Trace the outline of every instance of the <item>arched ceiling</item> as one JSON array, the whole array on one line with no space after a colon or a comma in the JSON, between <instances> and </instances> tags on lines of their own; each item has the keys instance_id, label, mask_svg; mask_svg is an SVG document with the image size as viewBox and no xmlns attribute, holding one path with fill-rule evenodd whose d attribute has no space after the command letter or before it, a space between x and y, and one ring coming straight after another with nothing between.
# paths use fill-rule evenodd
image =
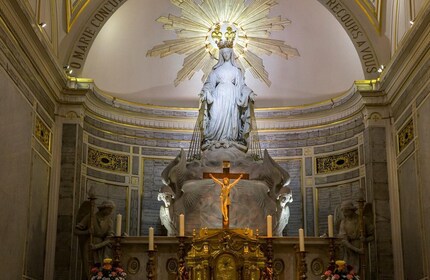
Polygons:
<instances>
[{"instance_id":1,"label":"arched ceiling","mask_svg":"<svg viewBox=\"0 0 430 280\"><path fill-rule=\"evenodd\" d=\"M187 107L198 107L198 95L202 86L202 72L197 72L191 80L183 82L176 87L172 85L177 73L182 67L184 56L174 54L163 58L146 56L147 51L166 40L175 39L176 33L164 30L161 24L155 21L158 17L170 14L181 16L181 11L167 0L128 0L115 12L102 28L91 46L80 76L93 79L97 87L112 96L134 102L146 104ZM359 55L347 33L340 23L322 4L314 0L284 0L272 8L270 17L281 15L293 22L282 31L272 33L271 38L279 39L298 49L300 56L287 60L274 56L262 56L272 84L270 88L249 73L246 74L246 82L257 94L256 107L267 107L292 106L323 101L339 95L352 87L354 81L365 77Z\"/></svg>"}]
</instances>

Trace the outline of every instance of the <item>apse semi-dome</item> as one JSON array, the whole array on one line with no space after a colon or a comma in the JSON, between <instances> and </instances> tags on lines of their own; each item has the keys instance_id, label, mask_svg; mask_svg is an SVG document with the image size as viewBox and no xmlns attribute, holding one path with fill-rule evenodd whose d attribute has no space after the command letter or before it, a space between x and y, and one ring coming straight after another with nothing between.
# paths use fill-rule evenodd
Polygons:
<instances>
[{"instance_id":1,"label":"apse semi-dome","mask_svg":"<svg viewBox=\"0 0 430 280\"><path fill-rule=\"evenodd\" d=\"M94 79L95 85L102 91L114 97L138 103L182 107L198 107L198 95L201 90L203 71L196 72L190 80L185 80L175 87L174 83L178 71L182 68L185 55L176 54L161 58L147 56L147 51L164 41L176 39L177 35L173 32L164 30L162 24L156 21L160 16L181 15L181 10L173 5L169 0L151 1L128 0L112 16L103 27L97 36L88 54L81 76ZM291 1L282 1L272 8L268 17L282 16L292 22L283 30L271 33L270 38L284 41L298 50L301 56L286 60L274 55L261 55L265 69L268 73L271 83L270 87L247 71L245 76L247 85L257 94L256 107L269 107L292 106L323 101L340 95L352 87L354 80L364 79L364 75L358 54L347 33L333 15L317 1L307 0L293 0Z\"/></svg>"}]
</instances>

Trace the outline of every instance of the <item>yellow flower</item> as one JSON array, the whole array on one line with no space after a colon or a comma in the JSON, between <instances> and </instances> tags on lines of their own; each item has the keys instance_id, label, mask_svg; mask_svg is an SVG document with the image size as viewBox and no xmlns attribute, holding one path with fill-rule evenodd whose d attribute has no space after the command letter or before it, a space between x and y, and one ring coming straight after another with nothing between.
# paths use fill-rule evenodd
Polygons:
<instances>
[{"instance_id":1,"label":"yellow flower","mask_svg":"<svg viewBox=\"0 0 430 280\"><path fill-rule=\"evenodd\" d=\"M110 258L105 258L103 261L104 264L108 264L112 263L112 259Z\"/></svg>"},{"instance_id":2,"label":"yellow flower","mask_svg":"<svg viewBox=\"0 0 430 280\"><path fill-rule=\"evenodd\" d=\"M345 269L346 263L346 262L342 260L338 260L334 263L337 265L339 271L340 269L341 271Z\"/></svg>"}]
</instances>

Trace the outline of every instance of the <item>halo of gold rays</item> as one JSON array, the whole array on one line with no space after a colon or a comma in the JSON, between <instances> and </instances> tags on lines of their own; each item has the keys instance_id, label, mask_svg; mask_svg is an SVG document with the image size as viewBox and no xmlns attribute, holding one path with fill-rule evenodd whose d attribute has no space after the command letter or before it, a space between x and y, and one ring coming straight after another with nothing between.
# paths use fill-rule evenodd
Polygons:
<instances>
[{"instance_id":1,"label":"halo of gold rays","mask_svg":"<svg viewBox=\"0 0 430 280\"><path fill-rule=\"evenodd\" d=\"M260 80L270 86L269 74L265 69L260 55L267 55L276 54L286 59L299 55L298 51L281 40L269 39L272 31L282 31L290 21L279 16L272 18L268 18L270 9L278 3L274 0L202 0L200 4L192 0L171 0L171 3L180 8L182 12L182 16L169 15L168 17L161 17L156 20L163 24L164 30L173 30L179 38L172 40L168 40L148 51L147 56L157 56L164 57L175 53L186 55L182 68L178 73L174 82L175 86L186 79L191 79L195 72L202 70L204 74L202 81L206 79L218 56L218 49L216 44L212 44L209 40L220 25L226 25L234 28L236 32L234 50L241 68L250 71L255 78Z\"/></svg>"}]
</instances>

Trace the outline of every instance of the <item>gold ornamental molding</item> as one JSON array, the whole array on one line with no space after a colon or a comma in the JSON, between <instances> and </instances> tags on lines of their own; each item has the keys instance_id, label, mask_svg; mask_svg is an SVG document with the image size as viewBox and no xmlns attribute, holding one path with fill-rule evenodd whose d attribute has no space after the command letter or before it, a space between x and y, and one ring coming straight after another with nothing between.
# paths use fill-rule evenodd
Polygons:
<instances>
[{"instance_id":1,"label":"gold ornamental molding","mask_svg":"<svg viewBox=\"0 0 430 280\"><path fill-rule=\"evenodd\" d=\"M376 31L380 34L381 30L381 18L382 4L382 0L354 0L366 16L371 24L373 25Z\"/></svg>"},{"instance_id":2,"label":"gold ornamental molding","mask_svg":"<svg viewBox=\"0 0 430 280\"><path fill-rule=\"evenodd\" d=\"M128 173L129 167L129 156L125 155L107 152L96 149L92 147L88 147L88 157L87 164L94 167L117 172Z\"/></svg>"},{"instance_id":3,"label":"gold ornamental molding","mask_svg":"<svg viewBox=\"0 0 430 280\"><path fill-rule=\"evenodd\" d=\"M67 32L70 32L71 29L76 20L79 16L84 10L87 5L90 1L91 0L66 0L66 12L67 28Z\"/></svg>"},{"instance_id":4,"label":"gold ornamental molding","mask_svg":"<svg viewBox=\"0 0 430 280\"><path fill-rule=\"evenodd\" d=\"M398 151L399 153L403 151L409 143L413 141L415 135L414 130L413 119L410 119L408 123L400 130L397 136L398 144Z\"/></svg>"},{"instance_id":5,"label":"gold ornamental molding","mask_svg":"<svg viewBox=\"0 0 430 280\"><path fill-rule=\"evenodd\" d=\"M316 173L318 174L329 173L353 168L358 167L359 163L358 148L350 151L339 154L322 157L316 157Z\"/></svg>"},{"instance_id":6,"label":"gold ornamental molding","mask_svg":"<svg viewBox=\"0 0 430 280\"><path fill-rule=\"evenodd\" d=\"M35 125L34 134L37 140L45 147L47 151L51 152L51 132L47 125L37 116L36 118Z\"/></svg>"}]
</instances>

